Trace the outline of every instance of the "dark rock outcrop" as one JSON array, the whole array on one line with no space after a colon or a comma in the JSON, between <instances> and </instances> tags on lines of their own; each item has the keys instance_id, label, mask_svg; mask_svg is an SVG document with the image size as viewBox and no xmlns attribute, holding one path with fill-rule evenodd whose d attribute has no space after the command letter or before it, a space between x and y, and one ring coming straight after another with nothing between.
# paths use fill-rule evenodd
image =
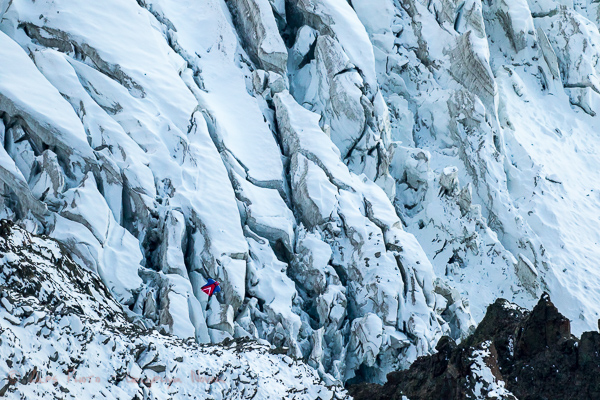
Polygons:
<instances>
[{"instance_id":1,"label":"dark rock outcrop","mask_svg":"<svg viewBox=\"0 0 600 400\"><path fill-rule=\"evenodd\" d=\"M407 398L414 400L445 399L492 399L547 400L576 399L587 400L600 399L600 332L585 332L579 340L570 332L570 321L561 314L545 293L533 310L529 312L502 299L489 306L486 315L474 333L458 346L451 338L442 337L436 348L438 352L430 356L419 358L408 370L389 373L386 385L367 384L355 385L349 389L356 400L391 400Z\"/></svg>"}]
</instances>

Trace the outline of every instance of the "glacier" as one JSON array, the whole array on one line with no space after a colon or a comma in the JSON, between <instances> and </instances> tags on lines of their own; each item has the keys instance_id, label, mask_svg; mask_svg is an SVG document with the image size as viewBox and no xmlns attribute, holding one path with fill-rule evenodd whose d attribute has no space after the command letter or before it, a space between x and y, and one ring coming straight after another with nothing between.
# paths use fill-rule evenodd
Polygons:
<instances>
[{"instance_id":1,"label":"glacier","mask_svg":"<svg viewBox=\"0 0 600 400\"><path fill-rule=\"evenodd\" d=\"M383 382L388 372L408 367L417 357L435 352L436 343L444 334L459 341L471 334L489 306L500 296L529 309L545 291L572 322L574 334L596 328L600 310L600 119L600 11L596 2L540 0L431 0L103 0L0 0L0 218L14 221L23 231L55 239L77 265L98 276L127 316L148 331L208 346L238 340L256 340L308 365L325 387L364 381ZM199 289L209 277L220 280L223 291L210 299Z\"/></svg>"}]
</instances>

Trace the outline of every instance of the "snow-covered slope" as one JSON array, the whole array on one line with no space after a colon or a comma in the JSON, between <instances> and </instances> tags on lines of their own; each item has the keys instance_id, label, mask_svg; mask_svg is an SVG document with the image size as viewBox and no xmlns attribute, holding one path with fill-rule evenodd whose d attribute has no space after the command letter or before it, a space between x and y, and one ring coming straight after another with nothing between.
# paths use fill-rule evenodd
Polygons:
<instances>
[{"instance_id":1,"label":"snow-covered slope","mask_svg":"<svg viewBox=\"0 0 600 400\"><path fill-rule=\"evenodd\" d=\"M221 345L201 345L144 329L132 313L125 314L99 278L78 266L64 254L60 246L51 239L35 237L3 220L0 224L0 332L2 363L0 367L0 396L11 398L43 399L48 398L101 399L164 399L168 398L219 399L285 398L290 399L344 399L348 397L342 388L327 388L312 368L302 362L271 350L269 345L245 339L226 342Z\"/></svg>"},{"instance_id":2,"label":"snow-covered slope","mask_svg":"<svg viewBox=\"0 0 600 400\"><path fill-rule=\"evenodd\" d=\"M598 137L600 103L598 9L596 4L525 0L480 1L358 0L103 0L0 0L0 169L2 214L34 233L43 233L59 241L79 265L97 273L116 298L147 327L201 343L218 343L227 338L261 338L310 364L328 385L357 380L383 381L388 370L407 367L418 355L431 353L442 334L463 339L498 296L528 307L546 289L580 332L595 326L600 308L600 203ZM200 288L210 276L222 282L223 291L209 300Z\"/></svg>"}]
</instances>

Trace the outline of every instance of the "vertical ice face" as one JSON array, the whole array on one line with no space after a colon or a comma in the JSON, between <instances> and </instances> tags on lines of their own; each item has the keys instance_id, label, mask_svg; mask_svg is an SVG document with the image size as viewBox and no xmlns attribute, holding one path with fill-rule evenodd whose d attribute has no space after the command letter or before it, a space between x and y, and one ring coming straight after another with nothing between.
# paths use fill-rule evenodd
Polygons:
<instances>
[{"instance_id":1,"label":"vertical ice face","mask_svg":"<svg viewBox=\"0 0 600 400\"><path fill-rule=\"evenodd\" d=\"M309 363L329 385L358 380L382 381L389 370L408 366L417 356L432 352L441 335L463 338L498 296L529 306L542 291L550 291L579 331L596 323L600 300L598 194L598 53L600 38L593 4L569 6L549 1L455 1L213 0L107 0L102 2L14 0L0 3L0 169L2 217L13 219L31 231L52 236L68 249L77 263L97 273L119 301L150 328L204 343L246 337L264 340ZM200 289L208 277L220 280L223 291L209 299Z\"/></svg>"}]
</instances>

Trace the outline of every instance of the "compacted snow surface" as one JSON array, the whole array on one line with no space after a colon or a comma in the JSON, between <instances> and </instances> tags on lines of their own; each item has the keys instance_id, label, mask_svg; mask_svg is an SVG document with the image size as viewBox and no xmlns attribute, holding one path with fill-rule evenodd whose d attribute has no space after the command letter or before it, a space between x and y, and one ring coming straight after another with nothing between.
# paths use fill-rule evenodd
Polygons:
<instances>
[{"instance_id":1,"label":"compacted snow surface","mask_svg":"<svg viewBox=\"0 0 600 400\"><path fill-rule=\"evenodd\" d=\"M365 380L381 383L390 370L407 367L417 356L431 353L442 334L463 339L482 318L487 306L500 296L529 308L545 290L571 321L576 334L596 326L600 310L600 114L600 10L597 2L539 0L463 1L441 0L103 0L0 0L0 217L10 219L29 232L55 238L76 264L98 276L129 315L156 335L209 345L238 340L264 343L247 351L263 354L267 344L311 369L325 387ZM220 280L223 291L209 299L200 289L208 277ZM249 357L250 368L262 368L263 361ZM98 347L99 357L108 357L105 347ZM320 396L307 390L307 399Z\"/></svg>"}]
</instances>

